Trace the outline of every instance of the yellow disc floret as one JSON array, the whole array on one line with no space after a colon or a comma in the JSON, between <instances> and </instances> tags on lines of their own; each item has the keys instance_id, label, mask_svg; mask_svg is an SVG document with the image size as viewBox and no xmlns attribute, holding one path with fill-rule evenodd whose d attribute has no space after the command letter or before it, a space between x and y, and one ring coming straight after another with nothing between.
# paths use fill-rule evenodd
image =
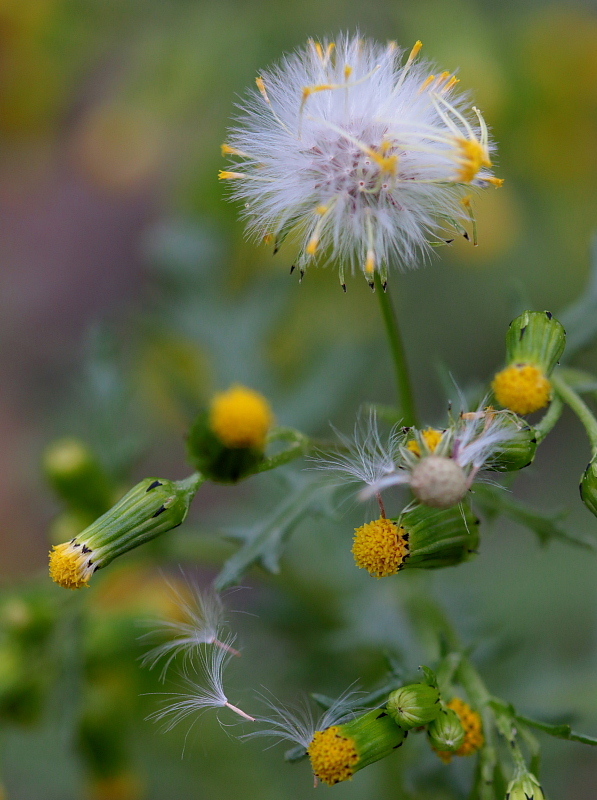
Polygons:
<instances>
[{"instance_id":1,"label":"yellow disc floret","mask_svg":"<svg viewBox=\"0 0 597 800\"><path fill-rule=\"evenodd\" d=\"M465 738L463 743L459 749L454 753L440 751L436 751L438 756L446 763L450 763L451 759L453 755L462 756L468 756L473 754L479 750L484 744L484 740L482 720L480 714L473 709L466 702L459 698L454 698L447 704L459 717L462 725L465 731Z\"/></svg>"},{"instance_id":2,"label":"yellow disc floret","mask_svg":"<svg viewBox=\"0 0 597 800\"><path fill-rule=\"evenodd\" d=\"M314 774L318 778L329 785L350 779L354 773L354 766L359 762L359 756L354 741L350 738L342 735L339 726L332 726L323 731L316 732L308 748L308 752Z\"/></svg>"},{"instance_id":3,"label":"yellow disc floret","mask_svg":"<svg viewBox=\"0 0 597 800\"><path fill-rule=\"evenodd\" d=\"M441 441L443 435L443 431L432 428L428 428L420 432L430 452L433 453ZM413 452L416 456L421 456L421 449L419 444L415 439L411 439L406 445L409 451Z\"/></svg>"},{"instance_id":4,"label":"yellow disc floret","mask_svg":"<svg viewBox=\"0 0 597 800\"><path fill-rule=\"evenodd\" d=\"M51 579L64 588L77 589L87 585L95 569L92 550L84 545L72 541L54 546L49 556L49 571Z\"/></svg>"},{"instance_id":5,"label":"yellow disc floret","mask_svg":"<svg viewBox=\"0 0 597 800\"><path fill-rule=\"evenodd\" d=\"M528 414L538 410L547 405L551 397L551 383L540 368L532 364L521 363L510 366L495 375L492 385L496 398L501 405L519 414Z\"/></svg>"},{"instance_id":6,"label":"yellow disc floret","mask_svg":"<svg viewBox=\"0 0 597 800\"><path fill-rule=\"evenodd\" d=\"M381 518L355 529L354 540L352 551L357 567L366 569L372 576L379 578L395 574L400 570L409 554L408 536L405 529L386 518Z\"/></svg>"},{"instance_id":7,"label":"yellow disc floret","mask_svg":"<svg viewBox=\"0 0 597 800\"><path fill-rule=\"evenodd\" d=\"M263 449L268 431L273 422L273 415L267 400L259 393L242 386L234 386L227 391L216 395L212 401L209 417L209 424L212 431L225 446L231 448L248 448Z\"/></svg>"}]
</instances>

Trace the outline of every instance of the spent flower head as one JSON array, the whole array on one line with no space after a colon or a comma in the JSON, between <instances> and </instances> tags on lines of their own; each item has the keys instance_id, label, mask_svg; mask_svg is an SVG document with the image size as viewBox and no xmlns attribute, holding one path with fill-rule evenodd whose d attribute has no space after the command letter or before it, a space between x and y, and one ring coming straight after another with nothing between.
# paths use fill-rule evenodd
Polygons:
<instances>
[{"instance_id":1,"label":"spent flower head","mask_svg":"<svg viewBox=\"0 0 597 800\"><path fill-rule=\"evenodd\" d=\"M442 242L455 231L469 238L462 223L473 220L469 190L503 183L490 172L492 145L483 116L456 88L460 80L450 71L438 72L430 63L416 59L422 45L418 41L407 56L393 41L384 46L356 36L341 35L336 41L313 41L256 78L256 88L240 103L240 112L221 151L234 162L219 176L230 182L233 197L244 202L249 232L279 247L288 234L294 231L301 246L295 264L301 272L324 252L340 262L340 280L344 287L344 266L361 269L370 282L377 270L385 283L388 265L412 266L416 254Z\"/></svg>"},{"instance_id":2,"label":"spent flower head","mask_svg":"<svg viewBox=\"0 0 597 800\"><path fill-rule=\"evenodd\" d=\"M221 598L213 588L202 590L191 580L187 579L176 584L168 582L174 611L169 617L153 621L154 629L142 638L159 636L168 638L147 652L141 661L143 665L152 668L161 660L165 659L161 674L162 681L173 659L181 652L188 659L204 645L213 645L229 652L233 655L241 654L226 642L222 633L225 621L225 611Z\"/></svg>"}]
</instances>

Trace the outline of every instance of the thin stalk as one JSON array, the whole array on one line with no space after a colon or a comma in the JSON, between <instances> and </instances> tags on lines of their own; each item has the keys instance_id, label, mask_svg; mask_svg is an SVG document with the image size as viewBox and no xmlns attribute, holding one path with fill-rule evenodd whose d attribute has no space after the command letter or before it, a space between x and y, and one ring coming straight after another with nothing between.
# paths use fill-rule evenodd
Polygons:
<instances>
[{"instance_id":1,"label":"thin stalk","mask_svg":"<svg viewBox=\"0 0 597 800\"><path fill-rule=\"evenodd\" d=\"M551 381L554 388L561 398L572 410L577 416L585 428L591 445L593 455L597 454L597 421L589 408L576 391L571 388L558 371L555 371L551 377Z\"/></svg>"},{"instance_id":2,"label":"thin stalk","mask_svg":"<svg viewBox=\"0 0 597 800\"><path fill-rule=\"evenodd\" d=\"M255 718L249 715L236 706L228 702L227 701L224 705L242 717L250 721L255 721Z\"/></svg>"},{"instance_id":3,"label":"thin stalk","mask_svg":"<svg viewBox=\"0 0 597 800\"><path fill-rule=\"evenodd\" d=\"M534 428L537 444L539 444L546 438L558 421L563 411L564 405L563 401L559 394L555 394L546 413Z\"/></svg>"},{"instance_id":4,"label":"thin stalk","mask_svg":"<svg viewBox=\"0 0 597 800\"><path fill-rule=\"evenodd\" d=\"M377 270L374 275L375 290L379 300L379 304L387 335L394 367L400 408L402 412L402 421L405 426L417 425L417 417L413 391L403 342L395 312L389 295L385 290Z\"/></svg>"}]
</instances>

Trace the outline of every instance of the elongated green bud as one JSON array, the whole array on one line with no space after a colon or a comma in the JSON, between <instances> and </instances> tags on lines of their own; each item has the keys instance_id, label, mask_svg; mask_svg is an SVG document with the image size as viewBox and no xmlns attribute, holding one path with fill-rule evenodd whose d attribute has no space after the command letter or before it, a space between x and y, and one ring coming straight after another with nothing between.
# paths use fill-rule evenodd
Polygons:
<instances>
[{"instance_id":1,"label":"elongated green bud","mask_svg":"<svg viewBox=\"0 0 597 800\"><path fill-rule=\"evenodd\" d=\"M199 415L190 431L187 443L189 457L197 469L206 477L215 482L234 483L253 473L263 458L266 438L273 421L273 415L267 400L259 393L241 386L235 386L225 392L215 395L208 410Z\"/></svg>"},{"instance_id":2,"label":"elongated green bud","mask_svg":"<svg viewBox=\"0 0 597 800\"><path fill-rule=\"evenodd\" d=\"M592 513L597 517L597 455L589 462L580 482L580 489L581 499Z\"/></svg>"},{"instance_id":3,"label":"elongated green bud","mask_svg":"<svg viewBox=\"0 0 597 800\"><path fill-rule=\"evenodd\" d=\"M358 567L366 569L372 576L380 578L392 575L405 568L439 568L458 564L468 559L477 551L479 543L478 521L467 507L454 507L444 511L421 505L406 513L396 520L381 518L356 529L352 551Z\"/></svg>"},{"instance_id":4,"label":"elongated green bud","mask_svg":"<svg viewBox=\"0 0 597 800\"><path fill-rule=\"evenodd\" d=\"M187 515L191 502L203 479L197 474L183 481L173 481L166 479L146 478L134 487L112 508L81 533L68 542L55 546L50 554L50 574L53 580L66 588L76 589L88 585L92 574L115 558L181 524Z\"/></svg>"},{"instance_id":5,"label":"elongated green bud","mask_svg":"<svg viewBox=\"0 0 597 800\"><path fill-rule=\"evenodd\" d=\"M495 375L492 386L496 398L501 405L519 414L528 414L546 406L551 397L551 385L549 377L553 369L558 362L565 348L565 331L561 324L548 312L534 312L526 311L510 323L506 338L506 368Z\"/></svg>"},{"instance_id":6,"label":"elongated green bud","mask_svg":"<svg viewBox=\"0 0 597 800\"><path fill-rule=\"evenodd\" d=\"M317 778L331 785L350 779L355 772L391 754L393 750L401 746L407 735L407 731L397 726L391 717L382 709L375 709L341 725L337 725L316 733L309 746L308 751L313 771Z\"/></svg>"},{"instance_id":7,"label":"elongated green bud","mask_svg":"<svg viewBox=\"0 0 597 800\"><path fill-rule=\"evenodd\" d=\"M465 738L465 730L457 713L451 709L445 707L429 725L428 730L428 735L431 746L437 751L450 752L456 752L463 745Z\"/></svg>"},{"instance_id":8,"label":"elongated green bud","mask_svg":"<svg viewBox=\"0 0 597 800\"><path fill-rule=\"evenodd\" d=\"M114 486L109 476L97 459L95 455L85 443L75 438L65 438L54 442L47 449L43 458L43 465L46 478L54 490L64 501L70 509L96 517L108 510L114 500Z\"/></svg>"},{"instance_id":9,"label":"elongated green bud","mask_svg":"<svg viewBox=\"0 0 597 800\"><path fill-rule=\"evenodd\" d=\"M507 788L506 795L506 800L545 800L545 795L536 777L531 773L526 773L517 777L511 781Z\"/></svg>"},{"instance_id":10,"label":"elongated green bud","mask_svg":"<svg viewBox=\"0 0 597 800\"><path fill-rule=\"evenodd\" d=\"M536 431L523 420L515 417L504 421L504 426L510 427L512 431L511 435L504 444L498 445L486 468L492 471L505 472L520 470L532 463L535 458L537 447Z\"/></svg>"},{"instance_id":11,"label":"elongated green bud","mask_svg":"<svg viewBox=\"0 0 597 800\"><path fill-rule=\"evenodd\" d=\"M441 709L439 692L436 687L420 683L415 683L404 686L392 692L389 697L386 708L387 712L399 726L409 729L427 724L437 717Z\"/></svg>"}]
</instances>

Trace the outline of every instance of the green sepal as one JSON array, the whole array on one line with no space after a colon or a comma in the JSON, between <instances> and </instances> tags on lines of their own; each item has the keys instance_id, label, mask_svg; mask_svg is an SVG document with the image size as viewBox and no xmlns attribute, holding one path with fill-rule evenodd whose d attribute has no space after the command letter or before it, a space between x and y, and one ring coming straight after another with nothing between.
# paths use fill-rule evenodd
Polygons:
<instances>
[{"instance_id":1,"label":"green sepal","mask_svg":"<svg viewBox=\"0 0 597 800\"><path fill-rule=\"evenodd\" d=\"M46 478L56 493L67 505L70 510L95 517L107 511L113 502L115 489L113 482L95 455L84 442L74 438L65 438L53 442L45 451L42 462Z\"/></svg>"},{"instance_id":2,"label":"green sepal","mask_svg":"<svg viewBox=\"0 0 597 800\"><path fill-rule=\"evenodd\" d=\"M354 741L355 748L359 756L359 760L354 767L355 772L391 754L393 750L401 746L407 735L407 731L397 725L386 711L378 708L368 712L348 722L338 726L340 734Z\"/></svg>"},{"instance_id":3,"label":"green sepal","mask_svg":"<svg viewBox=\"0 0 597 800\"><path fill-rule=\"evenodd\" d=\"M406 729L418 727L428 724L437 717L441 709L439 692L437 688L423 683L416 683L404 686L392 692L388 698L386 709L396 724Z\"/></svg>"},{"instance_id":4,"label":"green sepal","mask_svg":"<svg viewBox=\"0 0 597 800\"><path fill-rule=\"evenodd\" d=\"M207 411L199 415L190 430L187 441L187 450L190 461L205 477L212 481L220 483L235 483L254 473L263 460L264 454L262 450L253 448L232 448L225 446L209 427L209 415Z\"/></svg>"},{"instance_id":5,"label":"green sepal","mask_svg":"<svg viewBox=\"0 0 597 800\"><path fill-rule=\"evenodd\" d=\"M534 460L538 444L535 430L522 419L517 417L512 413L503 421L504 427L511 428L511 434L505 443L496 446L496 450L486 468L492 471L505 472L518 471L530 465Z\"/></svg>"},{"instance_id":6,"label":"green sepal","mask_svg":"<svg viewBox=\"0 0 597 800\"><path fill-rule=\"evenodd\" d=\"M203 479L199 474L182 481L175 481L150 477L143 480L134 487L115 505L76 537L76 543L87 546L94 551L93 562L97 564L97 568L104 566L120 555L180 525L186 517L192 500Z\"/></svg>"},{"instance_id":7,"label":"green sepal","mask_svg":"<svg viewBox=\"0 0 597 800\"><path fill-rule=\"evenodd\" d=\"M431 569L455 565L467 560L476 553L479 545L478 520L465 504L445 510L440 510L421 505L406 513L396 520L396 524L404 528L408 537L409 551L402 568L420 568Z\"/></svg>"},{"instance_id":8,"label":"green sepal","mask_svg":"<svg viewBox=\"0 0 597 800\"><path fill-rule=\"evenodd\" d=\"M465 730L457 713L451 709L447 708L442 708L436 718L429 724L428 731L429 742L434 749L441 752L457 752L464 742L465 736Z\"/></svg>"},{"instance_id":9,"label":"green sepal","mask_svg":"<svg viewBox=\"0 0 597 800\"><path fill-rule=\"evenodd\" d=\"M550 375L563 353L566 341L566 334L562 325L554 318L550 312L541 312L525 311L511 322L506 335L506 364L528 363L539 367L546 376Z\"/></svg>"}]
</instances>

